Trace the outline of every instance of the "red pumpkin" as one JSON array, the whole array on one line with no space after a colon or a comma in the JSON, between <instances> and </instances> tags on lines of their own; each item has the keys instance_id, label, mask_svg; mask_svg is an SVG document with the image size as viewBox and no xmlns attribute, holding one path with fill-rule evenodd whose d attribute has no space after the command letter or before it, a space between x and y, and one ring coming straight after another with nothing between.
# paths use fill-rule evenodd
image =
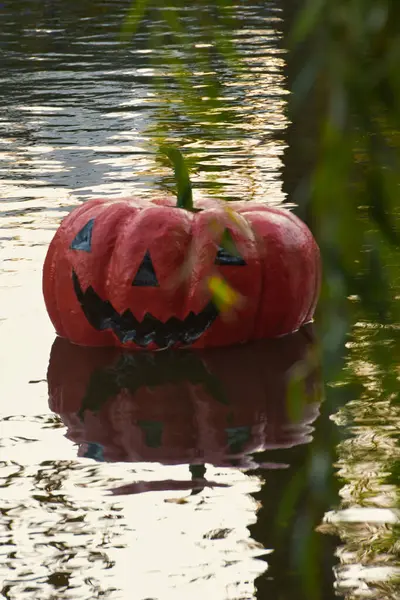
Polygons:
<instances>
[{"instance_id":1,"label":"red pumpkin","mask_svg":"<svg viewBox=\"0 0 400 600\"><path fill-rule=\"evenodd\" d=\"M93 349L78 347L58 337L52 349L48 373L49 407L61 416L68 429L67 436L79 445L79 455L109 461L153 461L165 464L202 463L247 465L249 453L274 448L290 447L310 441L310 424L317 417L321 391L316 368L305 368L313 339L303 330L283 338L255 342L226 349L213 349L205 351L168 351L160 353L129 353L111 349ZM306 392L302 405L291 411L287 397L288 385L295 369L303 374L303 381Z\"/></svg>"},{"instance_id":2,"label":"red pumpkin","mask_svg":"<svg viewBox=\"0 0 400 600\"><path fill-rule=\"evenodd\" d=\"M50 245L44 266L43 289L48 312L58 334L79 345L98 346L111 345L150 350L172 347L215 347L280 336L294 331L312 319L319 291L320 275L320 261L318 248L307 226L288 210L249 202L222 203L214 201L200 203L195 211L176 207L170 200L97 199L86 202L65 218ZM226 314L218 301L221 285L223 297L233 298L232 309Z\"/></svg>"}]
</instances>

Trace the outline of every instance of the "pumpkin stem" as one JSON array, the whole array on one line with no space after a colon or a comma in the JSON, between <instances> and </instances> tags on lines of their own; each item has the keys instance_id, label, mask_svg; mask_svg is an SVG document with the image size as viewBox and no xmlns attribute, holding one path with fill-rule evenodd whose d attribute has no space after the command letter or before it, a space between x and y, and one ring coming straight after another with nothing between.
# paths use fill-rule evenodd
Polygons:
<instances>
[{"instance_id":1,"label":"pumpkin stem","mask_svg":"<svg viewBox=\"0 0 400 600\"><path fill-rule=\"evenodd\" d=\"M173 166L177 190L177 207L192 211L194 210L193 202L192 189L188 169L182 154L178 148L174 147L164 147L160 150L169 158Z\"/></svg>"}]
</instances>

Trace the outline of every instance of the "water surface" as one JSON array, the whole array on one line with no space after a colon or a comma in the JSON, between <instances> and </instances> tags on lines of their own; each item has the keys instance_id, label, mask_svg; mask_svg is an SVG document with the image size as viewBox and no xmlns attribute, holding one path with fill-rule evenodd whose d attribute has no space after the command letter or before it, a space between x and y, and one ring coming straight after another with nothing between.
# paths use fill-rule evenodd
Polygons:
<instances>
[{"instance_id":1,"label":"water surface","mask_svg":"<svg viewBox=\"0 0 400 600\"><path fill-rule=\"evenodd\" d=\"M166 35L164 16L155 9L130 44L120 45L118 35L129 1L63 2L4 1L0 9L0 193L0 280L1 516L2 541L0 575L3 598L191 599L310 598L313 591L323 598L395 598L398 588L392 578L398 568L398 437L398 328L377 326L375 316L360 321L344 350L346 365L339 381L308 385L309 402L293 415L284 402L287 374L310 340L261 350L266 368L251 375L259 349L241 375L242 389L234 378L213 383L204 374L204 364L178 367L175 379L162 378L164 366L135 366L137 373L147 372L148 378L132 384L114 356L82 358L74 349L54 345L54 331L46 315L41 293L41 269L47 246L63 216L90 196L149 195L172 188L171 172L155 155L157 135L178 143L185 149L192 171L195 198L211 195L227 199L245 198L279 204L285 200L282 189L286 89L281 34L281 5L273 2L237 2L238 25L230 34L246 64L234 80L230 66L214 56L212 67L221 87L210 101L211 87L205 84L210 65L199 55L190 79L192 90L204 89L202 114L196 100L182 102L182 91L169 74L169 56L180 51L179 39ZM200 51L210 42L206 22L199 24L195 11L212 12L211 6L192 4L184 8L193 46ZM318 406L324 395L335 398L338 408L332 416L332 403ZM84 398L100 400L79 415ZM105 379L92 379L98 359ZM100 394L104 381L113 386L108 397ZM87 393L89 382L96 386L94 396ZM160 32L149 41L151 27Z\"/></svg>"}]
</instances>

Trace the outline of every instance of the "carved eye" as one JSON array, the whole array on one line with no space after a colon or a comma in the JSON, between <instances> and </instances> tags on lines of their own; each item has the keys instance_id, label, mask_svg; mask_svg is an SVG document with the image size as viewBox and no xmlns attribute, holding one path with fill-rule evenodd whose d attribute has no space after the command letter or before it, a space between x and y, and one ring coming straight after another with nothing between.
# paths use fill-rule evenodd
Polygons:
<instances>
[{"instance_id":1,"label":"carved eye","mask_svg":"<svg viewBox=\"0 0 400 600\"><path fill-rule=\"evenodd\" d=\"M70 249L74 250L78 250L87 252L91 252L91 246L92 232L95 219L90 219L84 226L77 234L73 240L70 245Z\"/></svg>"},{"instance_id":2,"label":"carved eye","mask_svg":"<svg viewBox=\"0 0 400 600\"><path fill-rule=\"evenodd\" d=\"M147 251L132 282L132 286L153 287L158 287L159 285L158 281L151 258L149 251Z\"/></svg>"},{"instance_id":3,"label":"carved eye","mask_svg":"<svg viewBox=\"0 0 400 600\"><path fill-rule=\"evenodd\" d=\"M238 251L234 241L233 240L231 232L226 228L222 237L221 244L218 248L217 254L215 260L215 265L226 265L243 266L247 265L245 261Z\"/></svg>"}]
</instances>

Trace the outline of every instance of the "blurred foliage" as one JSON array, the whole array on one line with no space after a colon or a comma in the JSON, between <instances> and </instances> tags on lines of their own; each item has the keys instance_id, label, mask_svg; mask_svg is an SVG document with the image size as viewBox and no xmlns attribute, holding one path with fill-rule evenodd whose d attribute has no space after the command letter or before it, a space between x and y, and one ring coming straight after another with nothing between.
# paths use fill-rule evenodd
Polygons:
<instances>
[{"instance_id":1,"label":"blurred foliage","mask_svg":"<svg viewBox=\"0 0 400 600\"><path fill-rule=\"evenodd\" d=\"M206 145L209 141L232 139L235 127L242 118L238 113L236 100L232 102L230 89L225 82L232 82L245 67L241 63L240 56L228 33L239 26L234 4L229 0L217 0L211 3L207 0L197 0L190 8L184 0L177 0L172 3L166 3L162 0L138 0L133 2L122 24L120 39L124 45L139 47L146 51L148 60L154 74L152 81L157 101L155 118L148 126L148 140L153 151L154 145L162 147L178 143L186 145L201 140ZM211 172L212 167L207 165L207 185L210 194L227 198L227 193L217 176ZM175 185L165 170L169 165L165 152L157 153L157 161L166 174L161 185L168 191ZM186 149L185 161L192 174L199 169L197 153ZM195 136L189 134L191 129L195 130Z\"/></svg>"},{"instance_id":2,"label":"blurred foliage","mask_svg":"<svg viewBox=\"0 0 400 600\"><path fill-rule=\"evenodd\" d=\"M220 109L222 100L224 111L224 122L233 122L237 117L236 112L229 104L227 91L223 84L223 78L228 77L232 78L239 68L240 57L228 34L237 23L234 4L229 0L217 0L212 3L206 0L196 0L197 10L187 10L187 3L183 0L177 0L173 3L166 3L162 0L138 0L132 4L123 23L121 31L121 41L126 44L135 43L139 35L145 40L146 48L149 53L149 62L154 68L154 86L163 105L158 114L158 119L150 130L152 134L161 144L181 133L179 123L184 130L187 120L195 120L200 136L210 136L210 124L214 125L212 136L223 137Z\"/></svg>"},{"instance_id":3,"label":"blurred foliage","mask_svg":"<svg viewBox=\"0 0 400 600\"><path fill-rule=\"evenodd\" d=\"M307 138L311 156L301 180L291 188L293 200L298 203L300 216L309 220L320 244L324 265L324 283L318 318L322 323L325 372L332 382L327 394L332 412L349 400L334 418L338 424L347 426L348 438L337 444L340 470L342 505L368 507L399 506L399 455L398 369L400 351L398 331L400 266L397 252L400 238L400 216L399 189L400 73L395 66L400 61L400 46L396 23L400 14L400 5L390 0L306 1L300 3L287 38L289 47L288 62L294 61L289 109L294 139L299 135L298 122L309 111L314 122L309 131L300 130ZM366 523L352 526L338 525L335 530L345 544L339 554L342 563L367 565L379 555L379 560L388 566L399 566L397 528L383 525L373 532ZM348 355L344 371L338 371L342 341L356 322L346 349ZM399 591L398 581L389 583L385 597L394 597ZM375 597L384 597L384 590L379 588Z\"/></svg>"},{"instance_id":4,"label":"blurred foliage","mask_svg":"<svg viewBox=\"0 0 400 600\"><path fill-rule=\"evenodd\" d=\"M372 364L383 376L381 402L397 400L398 374L388 374L387 346L369 341L364 344L359 368L349 362L353 378L340 374L346 352L344 347L351 325L358 321L361 326L373 325L374 333L388 341L388 332L399 319L399 261L396 252L400 239L399 217L400 151L400 39L398 32L400 4L389 0L306 0L293 3L283 0L282 46L287 49L286 66L287 83L291 92L287 108L289 119L283 177L288 200L297 204L296 212L309 223L321 248L324 270L323 287L317 320L320 324L322 353L325 377L333 383L327 390L327 400L311 452L282 488L276 516L274 548L290 548L289 564L302 575L300 587L307 598L320 598L326 588L321 579L321 539L313 530L337 493L332 487L332 472L338 440L338 430L331 427L330 416L343 403L366 393L365 365ZM215 60L231 71L229 77L239 77L242 67L240 53L228 43L230 28L244 26L235 19L236 3L227 0L204 4L197 16L202 22L205 38L202 45L191 41L192 24L185 21L184 4L176 0L173 7L163 8L154 0L142 0L135 2L123 27L124 40L134 36L144 15L156 7L168 34L176 37L180 49L169 66L185 115L201 122L212 117L216 102L223 98L222 85L214 65ZM342 463L346 465L342 477L351 469L352 459L358 464L361 459L361 443L355 453L347 455L348 439L338 444ZM359 560L378 551L383 538L378 535L373 548L367 536L359 542L363 550ZM302 392L294 380L288 401L290 409L296 405ZM168 106L179 105L171 100L171 89L166 86L158 89ZM295 182L290 182L292 162L304 167ZM398 454L392 442L388 452L391 462L398 464ZM200 73L202 85L193 85L192 72ZM387 533L388 551L393 553L393 533ZM398 344L389 342L390 350L398 356ZM165 142L166 130L158 124L161 140ZM220 136L216 111L215 135ZM399 470L392 464L391 477ZM358 329L358 340L362 339L362 330ZM296 597L302 597L297 587Z\"/></svg>"},{"instance_id":5,"label":"blurred foliage","mask_svg":"<svg viewBox=\"0 0 400 600\"><path fill-rule=\"evenodd\" d=\"M400 45L396 26L400 13L400 5L390 0L305 0L300 6L289 35L289 58L299 52L304 61L298 65L293 80L289 109L292 120L299 119L307 103L318 109L312 168L307 172L296 199L300 205L300 214L309 216L321 247L325 270L321 317L327 330L332 329L351 307L348 301L349 295L359 305L355 307L359 319L360 309L382 323L399 322L399 262L394 252L400 241L399 212L400 156L399 152L400 110L400 72L396 66L400 59Z\"/></svg>"},{"instance_id":6,"label":"blurred foliage","mask_svg":"<svg viewBox=\"0 0 400 600\"><path fill-rule=\"evenodd\" d=\"M400 181L400 2L393 0L276 0L276 26L285 55L284 75L290 93L286 110L290 122L285 132L275 132L288 143L283 158L283 182L288 202L297 204L295 211L310 225L322 250L323 288L318 314L327 395L312 445L291 449L290 468L266 474L256 532L264 531L263 545L276 549L270 557L274 577L261 577L258 586L275 586L273 598L331 598L335 593L326 573L332 574L333 551L322 532L339 535L351 559L368 565L379 554L392 564L398 561L398 527L357 528L352 524L320 525L325 511L339 505L364 507L399 504L400 455L398 429L400 261L397 252L400 239L399 185ZM160 146L180 143L190 172L200 168L192 147L200 140L205 148L215 141L238 140L245 134L242 121L250 116L237 108L250 102L238 85L233 102L231 84L249 77L242 50L232 42L233 32L256 35L240 14L241 3L230 0L196 0L190 4L181 0L128 0L120 34L121 44L146 54L154 74L153 80L157 97L156 118L149 126L149 137ZM67 29L66 39L73 41L78 27L84 30L88 13L107 21L113 8L113 2L84 0L65 4L65 11L77 14L76 25ZM20 11L21 42L34 52L39 41L23 35L24 27L45 26L47 12L52 14L64 4L35 0L43 12L43 24L26 11ZM293 415L305 392L295 376L290 386L289 409ZM382 583L379 598L397 597L397 582ZM223 303L229 298L229 292L215 279L211 284ZM191 186L185 168L176 174L186 190ZM230 200L221 181L209 191ZM169 157L159 151L158 162L169 169ZM269 2L253 0L261 12ZM220 167L203 163L209 174ZM340 429L350 433L346 439L339 440ZM56 17L62 22L66 13Z\"/></svg>"},{"instance_id":7,"label":"blurred foliage","mask_svg":"<svg viewBox=\"0 0 400 600\"><path fill-rule=\"evenodd\" d=\"M176 185L177 202L177 206L193 212L200 210L194 207L192 192L192 187L187 166L182 154L179 149L171 145L161 145L159 149L161 156L166 156L169 160L173 168ZM229 318L230 314L234 319L234 309L240 305L241 297L221 275L216 271L208 277L207 286L214 302L221 314L222 318ZM215 220L214 226L217 230L221 229L223 233L220 246L232 254L237 254L237 250L228 232ZM233 212L227 210L228 218L238 221Z\"/></svg>"},{"instance_id":8,"label":"blurred foliage","mask_svg":"<svg viewBox=\"0 0 400 600\"><path fill-rule=\"evenodd\" d=\"M390 0L307 0L292 3L282 0L283 28L282 45L287 48L288 84L292 93L289 99L288 113L294 127L300 119L307 122L305 146L308 150L308 165L287 200L297 202L299 215L309 222L321 247L324 265L323 291L319 317L325 336L323 343L327 366L337 364L337 355L347 333L354 303L358 303L383 324L399 319L398 287L400 276L397 261L393 259L393 249L400 241L398 191L400 180L399 148L400 114L400 45L396 24L400 15L400 6ZM164 77L157 82L158 93L165 101L153 134L162 143L175 136L170 126L189 119L198 122L199 134L222 138L220 105L225 108L223 124L234 122L237 116L230 106L223 79L239 77L245 68L240 51L231 42L231 30L244 27L238 15L239 6L230 0L197 1L198 11L188 13L186 3L181 0L166 4L160 0L138 0L131 5L120 34L125 43L133 42L138 32L146 31L148 47L161 49L166 41L172 51L154 55L154 66ZM303 148L300 140L296 158L301 165ZM214 121L214 129L209 130L210 121ZM206 133L201 127L207 121ZM164 80L167 69L169 81Z\"/></svg>"}]
</instances>

